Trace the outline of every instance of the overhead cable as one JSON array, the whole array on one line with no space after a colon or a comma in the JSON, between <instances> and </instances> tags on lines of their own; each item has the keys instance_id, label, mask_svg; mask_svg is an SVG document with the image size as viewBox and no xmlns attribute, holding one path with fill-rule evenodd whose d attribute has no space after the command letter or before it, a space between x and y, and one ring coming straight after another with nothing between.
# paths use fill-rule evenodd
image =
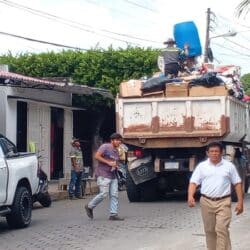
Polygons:
<instances>
[{"instance_id":1,"label":"overhead cable","mask_svg":"<svg viewBox=\"0 0 250 250\"><path fill-rule=\"evenodd\" d=\"M124 0L124 1L136 6L144 9L152 12L158 13L158 11L154 9L152 9L148 7L137 3L132 1L126 0Z\"/></svg>"},{"instance_id":2,"label":"overhead cable","mask_svg":"<svg viewBox=\"0 0 250 250\"><path fill-rule=\"evenodd\" d=\"M70 49L79 50L87 51L87 49L76 47L60 44L52 42L45 41L41 40L39 40L32 38L22 36L18 35L5 32L0 31L1 36L2 35L9 36L21 39L27 40L32 42L36 42L44 44L47 44L59 47L62 47Z\"/></svg>"},{"instance_id":3,"label":"overhead cable","mask_svg":"<svg viewBox=\"0 0 250 250\"><path fill-rule=\"evenodd\" d=\"M100 36L106 37L115 40L119 40L117 41L133 44L138 46L142 46L141 45L133 42L124 40L117 38L105 35L106 34L101 34L93 30L86 29L78 26L84 26L89 28L98 30L104 32L116 35L134 39L146 42L151 42L160 44L160 42L143 38L127 34L115 32L105 29L96 28L92 26L85 24L81 23L68 19L52 14L42 11L35 9L6 0L0 0L0 2L9 6L12 7L26 11L30 12L32 14L40 16L44 18L45 18L59 22L69 26L75 28L88 32L96 34Z\"/></svg>"}]
</instances>

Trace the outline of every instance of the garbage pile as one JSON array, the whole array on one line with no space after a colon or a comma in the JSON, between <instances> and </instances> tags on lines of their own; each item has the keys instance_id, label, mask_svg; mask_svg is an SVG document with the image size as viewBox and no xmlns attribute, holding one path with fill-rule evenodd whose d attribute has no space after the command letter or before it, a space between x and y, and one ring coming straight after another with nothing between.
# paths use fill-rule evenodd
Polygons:
<instances>
[{"instance_id":1,"label":"garbage pile","mask_svg":"<svg viewBox=\"0 0 250 250\"><path fill-rule=\"evenodd\" d=\"M211 64L207 63L203 63L202 66L191 71L180 72L177 78L171 78L160 72L155 73L152 77L145 77L138 80L130 80L126 82L122 82L120 86L120 97L167 97L194 96L229 95L243 101L247 101L250 99L245 95L243 87L240 81L240 67L233 65L220 66L216 68Z\"/></svg>"}]
</instances>

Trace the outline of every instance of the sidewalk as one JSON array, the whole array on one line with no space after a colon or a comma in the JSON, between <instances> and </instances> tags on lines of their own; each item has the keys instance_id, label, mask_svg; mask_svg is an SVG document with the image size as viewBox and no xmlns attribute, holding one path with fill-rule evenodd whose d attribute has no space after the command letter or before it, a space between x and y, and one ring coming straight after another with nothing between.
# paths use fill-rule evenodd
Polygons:
<instances>
[{"instance_id":1,"label":"sidewalk","mask_svg":"<svg viewBox=\"0 0 250 250\"><path fill-rule=\"evenodd\" d=\"M62 187L59 186L59 181L57 180L51 180L53 181L49 181L49 190L48 190L52 200L53 201L68 199L68 190L67 192L68 185L65 185ZM97 193L98 191L98 187L95 180L90 180L92 181L87 181L86 185L85 194L83 195L92 195Z\"/></svg>"}]
</instances>

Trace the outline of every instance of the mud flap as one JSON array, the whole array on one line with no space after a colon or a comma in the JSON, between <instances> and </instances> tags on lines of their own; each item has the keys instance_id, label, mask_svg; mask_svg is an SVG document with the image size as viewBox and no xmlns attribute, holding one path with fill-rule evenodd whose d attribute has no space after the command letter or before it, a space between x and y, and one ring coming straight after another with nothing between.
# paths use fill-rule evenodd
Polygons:
<instances>
[{"instance_id":1,"label":"mud flap","mask_svg":"<svg viewBox=\"0 0 250 250\"><path fill-rule=\"evenodd\" d=\"M156 178L156 174L154 171L154 166L153 161L151 156L150 156L142 158L138 159L137 159L132 162L128 165L128 170L131 176L131 177L136 185L147 181L152 179Z\"/></svg>"}]
</instances>

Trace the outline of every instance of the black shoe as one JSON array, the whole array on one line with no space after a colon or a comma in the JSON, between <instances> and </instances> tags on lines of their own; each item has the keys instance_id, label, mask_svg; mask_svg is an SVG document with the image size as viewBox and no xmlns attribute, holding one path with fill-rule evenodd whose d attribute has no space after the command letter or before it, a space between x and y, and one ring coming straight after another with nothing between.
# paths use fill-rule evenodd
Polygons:
<instances>
[{"instance_id":1,"label":"black shoe","mask_svg":"<svg viewBox=\"0 0 250 250\"><path fill-rule=\"evenodd\" d=\"M93 209L89 208L88 205L85 205L85 209L88 217L92 219L93 219Z\"/></svg>"},{"instance_id":2,"label":"black shoe","mask_svg":"<svg viewBox=\"0 0 250 250\"><path fill-rule=\"evenodd\" d=\"M109 218L109 220L118 221L122 221L125 219L123 218L122 218L117 215L111 215Z\"/></svg>"}]
</instances>

